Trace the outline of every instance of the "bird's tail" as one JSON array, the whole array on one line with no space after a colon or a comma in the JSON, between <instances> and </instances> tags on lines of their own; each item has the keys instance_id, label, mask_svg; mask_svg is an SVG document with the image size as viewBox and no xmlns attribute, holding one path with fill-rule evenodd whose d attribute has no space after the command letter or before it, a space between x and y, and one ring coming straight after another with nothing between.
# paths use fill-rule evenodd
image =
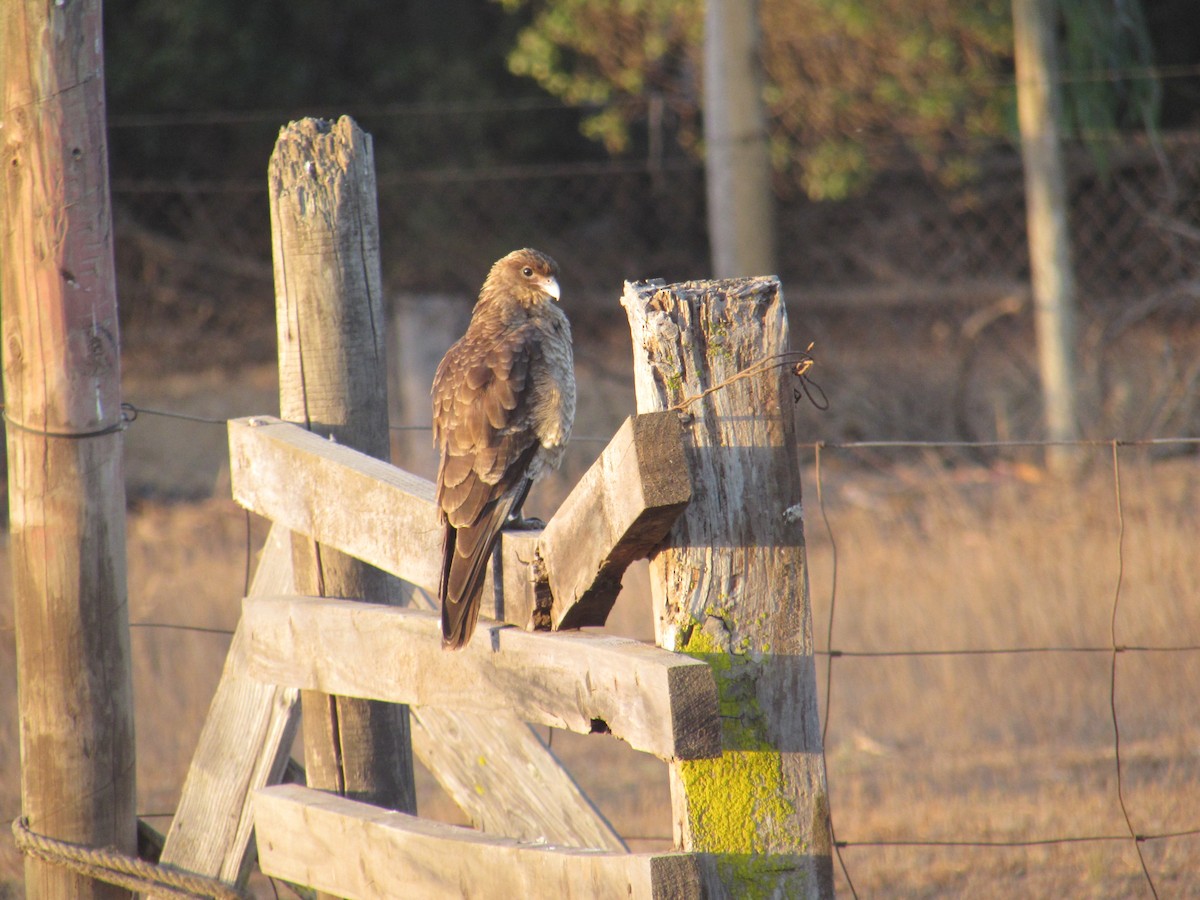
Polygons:
<instances>
[{"instance_id":1,"label":"bird's tail","mask_svg":"<svg viewBox=\"0 0 1200 900\"><path fill-rule=\"evenodd\" d=\"M491 555L505 523L519 498L523 499L524 491L518 491L502 496L473 524L457 528L447 522L444 533L443 566L439 588L443 642L443 648L457 650L466 645L474 631L479 615L484 584Z\"/></svg>"}]
</instances>

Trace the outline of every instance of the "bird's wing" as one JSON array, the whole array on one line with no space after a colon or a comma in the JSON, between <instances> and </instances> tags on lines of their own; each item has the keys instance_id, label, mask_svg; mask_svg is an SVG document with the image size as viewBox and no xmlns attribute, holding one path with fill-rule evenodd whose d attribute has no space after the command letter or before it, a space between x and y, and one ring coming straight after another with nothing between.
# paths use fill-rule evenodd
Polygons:
<instances>
[{"instance_id":1,"label":"bird's wing","mask_svg":"<svg viewBox=\"0 0 1200 900\"><path fill-rule=\"evenodd\" d=\"M447 521L457 528L479 522L488 503L520 486L539 443L532 417L531 369L537 352L535 332L530 327L503 332L497 339L475 339L470 334L452 348L440 365L434 386L434 433L441 452L437 489L439 506Z\"/></svg>"},{"instance_id":2,"label":"bird's wing","mask_svg":"<svg viewBox=\"0 0 1200 900\"><path fill-rule=\"evenodd\" d=\"M440 366L434 384L434 436L442 451L436 494L445 526L442 574L440 588L444 639L449 646L462 646L473 631L490 553L509 513L525 491L526 474L539 445L531 414L531 367L536 351L535 336L530 329L518 329L495 336L474 337L470 333L450 350Z\"/></svg>"}]
</instances>

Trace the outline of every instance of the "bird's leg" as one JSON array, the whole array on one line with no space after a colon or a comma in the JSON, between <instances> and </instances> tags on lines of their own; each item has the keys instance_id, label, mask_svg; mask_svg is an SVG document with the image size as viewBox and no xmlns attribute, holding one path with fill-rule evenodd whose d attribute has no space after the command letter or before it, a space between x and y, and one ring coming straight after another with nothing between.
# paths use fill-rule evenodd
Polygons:
<instances>
[{"instance_id":1,"label":"bird's leg","mask_svg":"<svg viewBox=\"0 0 1200 900\"><path fill-rule=\"evenodd\" d=\"M528 494L533 480L525 479L520 489L517 497L503 527L512 530L536 530L545 528L545 522L535 517L526 518L521 516L521 508Z\"/></svg>"}]
</instances>

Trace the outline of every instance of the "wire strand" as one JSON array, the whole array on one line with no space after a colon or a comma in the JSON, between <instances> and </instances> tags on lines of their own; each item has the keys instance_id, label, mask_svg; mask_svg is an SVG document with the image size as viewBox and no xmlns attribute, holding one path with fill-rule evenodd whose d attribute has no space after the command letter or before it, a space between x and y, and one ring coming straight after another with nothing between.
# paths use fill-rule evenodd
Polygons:
<instances>
[{"instance_id":1,"label":"wire strand","mask_svg":"<svg viewBox=\"0 0 1200 900\"><path fill-rule=\"evenodd\" d=\"M1112 441L1112 469L1115 512L1117 522L1116 551L1117 568L1110 621L1110 633L1112 648L1110 675L1110 707L1113 729L1117 795L1121 811L1149 889L1155 900L1159 896L1135 830L1126 800L1122 765L1120 728L1117 706L1117 668L1120 646L1117 639L1117 621L1124 577L1124 553L1125 519L1120 477L1119 446L1117 442Z\"/></svg>"},{"instance_id":2,"label":"wire strand","mask_svg":"<svg viewBox=\"0 0 1200 900\"><path fill-rule=\"evenodd\" d=\"M833 640L837 591L838 560L836 539L829 521L824 501L823 482L821 474L821 443L815 446L815 480L819 510L831 550L831 568L829 612L825 646L833 647ZM827 783L826 790L828 795L828 764L826 752L832 693L834 653L826 654L826 676L824 714L821 729L821 744L822 762ZM857 900L858 895L841 851L834 827L832 805L830 801L828 817L831 842L840 867L852 896Z\"/></svg>"}]
</instances>

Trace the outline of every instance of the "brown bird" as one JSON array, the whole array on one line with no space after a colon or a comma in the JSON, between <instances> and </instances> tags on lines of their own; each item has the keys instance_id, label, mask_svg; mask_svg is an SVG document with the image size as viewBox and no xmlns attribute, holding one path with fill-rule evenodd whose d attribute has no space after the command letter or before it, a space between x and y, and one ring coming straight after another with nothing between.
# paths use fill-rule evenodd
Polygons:
<instances>
[{"instance_id":1,"label":"brown bird","mask_svg":"<svg viewBox=\"0 0 1200 900\"><path fill-rule=\"evenodd\" d=\"M432 390L434 443L441 455L437 481L437 500L444 529L443 562L439 591L444 648L459 649L468 642L477 622L487 565L502 528L511 520L520 524L520 508L533 481L559 465L574 421L576 391L569 321L558 306L557 264L548 256L531 248L510 253L493 265L483 285L465 335L451 347L437 368Z\"/></svg>"}]
</instances>

